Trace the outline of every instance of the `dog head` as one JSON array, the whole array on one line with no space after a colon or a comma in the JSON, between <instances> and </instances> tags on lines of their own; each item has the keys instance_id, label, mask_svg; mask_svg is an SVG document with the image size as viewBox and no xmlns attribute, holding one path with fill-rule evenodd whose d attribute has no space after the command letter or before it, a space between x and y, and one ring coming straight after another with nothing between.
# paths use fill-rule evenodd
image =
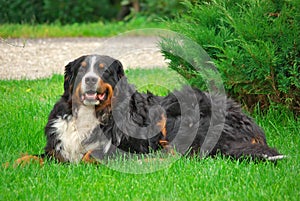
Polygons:
<instances>
[{"instance_id":1,"label":"dog head","mask_svg":"<svg viewBox=\"0 0 300 201\"><path fill-rule=\"evenodd\" d=\"M111 99L113 95L114 89L119 80L124 76L124 71L121 63L117 60L108 56L96 55L86 55L88 56L83 56L69 63L65 68L64 93L63 97L69 101L73 105L95 106L96 110L101 110L111 105Z\"/></svg>"}]
</instances>

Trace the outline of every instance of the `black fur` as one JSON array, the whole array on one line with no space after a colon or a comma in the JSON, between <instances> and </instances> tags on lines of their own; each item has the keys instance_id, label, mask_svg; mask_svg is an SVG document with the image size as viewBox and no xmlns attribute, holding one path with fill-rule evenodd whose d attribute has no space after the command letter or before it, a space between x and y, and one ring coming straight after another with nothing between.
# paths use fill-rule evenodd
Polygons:
<instances>
[{"instance_id":1,"label":"black fur","mask_svg":"<svg viewBox=\"0 0 300 201\"><path fill-rule=\"evenodd\" d=\"M268 146L263 130L249 117L242 112L239 105L226 97L219 95L208 94L197 89L187 86L164 97L159 97L149 93L138 93L132 85L128 85L121 62L107 56L89 55L78 58L65 67L64 93L51 112L45 130L47 141L44 154L60 161L78 162L87 152L92 151L93 157L101 159L120 150L124 152L148 154L151 150L155 151L165 149L169 151L175 149L178 153L203 156L221 154L235 158L250 157L254 159L276 159L284 157L274 149ZM87 80L83 78L89 71L83 72L93 63L94 67L93 72L106 86L111 86L114 94L111 99L100 101L100 105L93 106L95 112L88 113L81 121L91 118L97 120L97 124L86 130L86 134L80 142L83 149L79 149L78 153L73 155L76 159L68 158L60 136L65 135L64 141L69 140L67 131L63 134L59 133L59 121L62 126L70 125L67 122L79 120L80 108L86 107L74 93L75 88ZM98 68L99 63L105 63L104 67Z\"/></svg>"}]
</instances>

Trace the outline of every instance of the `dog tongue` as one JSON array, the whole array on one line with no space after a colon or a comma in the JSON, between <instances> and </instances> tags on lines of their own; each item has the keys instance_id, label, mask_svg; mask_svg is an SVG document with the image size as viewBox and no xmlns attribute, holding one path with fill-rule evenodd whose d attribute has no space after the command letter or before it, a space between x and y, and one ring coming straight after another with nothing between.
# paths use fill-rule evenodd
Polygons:
<instances>
[{"instance_id":1,"label":"dog tongue","mask_svg":"<svg viewBox=\"0 0 300 201\"><path fill-rule=\"evenodd\" d=\"M105 96L105 93L101 94L98 95L99 100L104 100Z\"/></svg>"}]
</instances>

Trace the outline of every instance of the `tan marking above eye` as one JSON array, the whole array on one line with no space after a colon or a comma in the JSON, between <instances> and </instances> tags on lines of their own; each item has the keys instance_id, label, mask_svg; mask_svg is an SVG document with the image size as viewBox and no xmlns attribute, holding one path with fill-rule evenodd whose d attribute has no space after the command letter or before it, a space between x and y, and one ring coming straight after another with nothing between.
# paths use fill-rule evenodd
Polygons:
<instances>
[{"instance_id":1,"label":"tan marking above eye","mask_svg":"<svg viewBox=\"0 0 300 201\"><path fill-rule=\"evenodd\" d=\"M81 64L82 67L86 67L87 65L87 64L84 60Z\"/></svg>"},{"instance_id":2,"label":"tan marking above eye","mask_svg":"<svg viewBox=\"0 0 300 201\"><path fill-rule=\"evenodd\" d=\"M104 68L105 64L104 63L100 63L99 66L101 69Z\"/></svg>"}]
</instances>

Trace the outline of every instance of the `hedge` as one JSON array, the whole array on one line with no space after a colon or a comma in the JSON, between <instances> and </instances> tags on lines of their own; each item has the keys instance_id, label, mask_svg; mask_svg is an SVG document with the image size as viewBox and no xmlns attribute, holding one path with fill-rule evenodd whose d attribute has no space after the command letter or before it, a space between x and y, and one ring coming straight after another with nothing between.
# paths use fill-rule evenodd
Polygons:
<instances>
[{"instance_id":1,"label":"hedge","mask_svg":"<svg viewBox=\"0 0 300 201\"><path fill-rule=\"evenodd\" d=\"M269 0L238 0L234 1L220 0L207 0L194 3L187 1L184 4L188 12L179 15L173 20L167 21L169 28L179 33L184 35L203 47L215 64L222 78L226 92L232 97L242 102L249 110L258 105L264 109L274 103L284 104L299 114L300 108L300 36L300 1L294 0L271 1ZM207 83L203 78L203 74L199 73L190 62L186 61L176 54L173 54L171 50L183 48L180 44L165 40L162 44L162 51L167 59L171 59L170 68L174 69L184 76L191 84L204 89ZM186 50L186 53L191 55L196 60L200 58L200 54L197 56L193 50Z\"/></svg>"}]
</instances>

